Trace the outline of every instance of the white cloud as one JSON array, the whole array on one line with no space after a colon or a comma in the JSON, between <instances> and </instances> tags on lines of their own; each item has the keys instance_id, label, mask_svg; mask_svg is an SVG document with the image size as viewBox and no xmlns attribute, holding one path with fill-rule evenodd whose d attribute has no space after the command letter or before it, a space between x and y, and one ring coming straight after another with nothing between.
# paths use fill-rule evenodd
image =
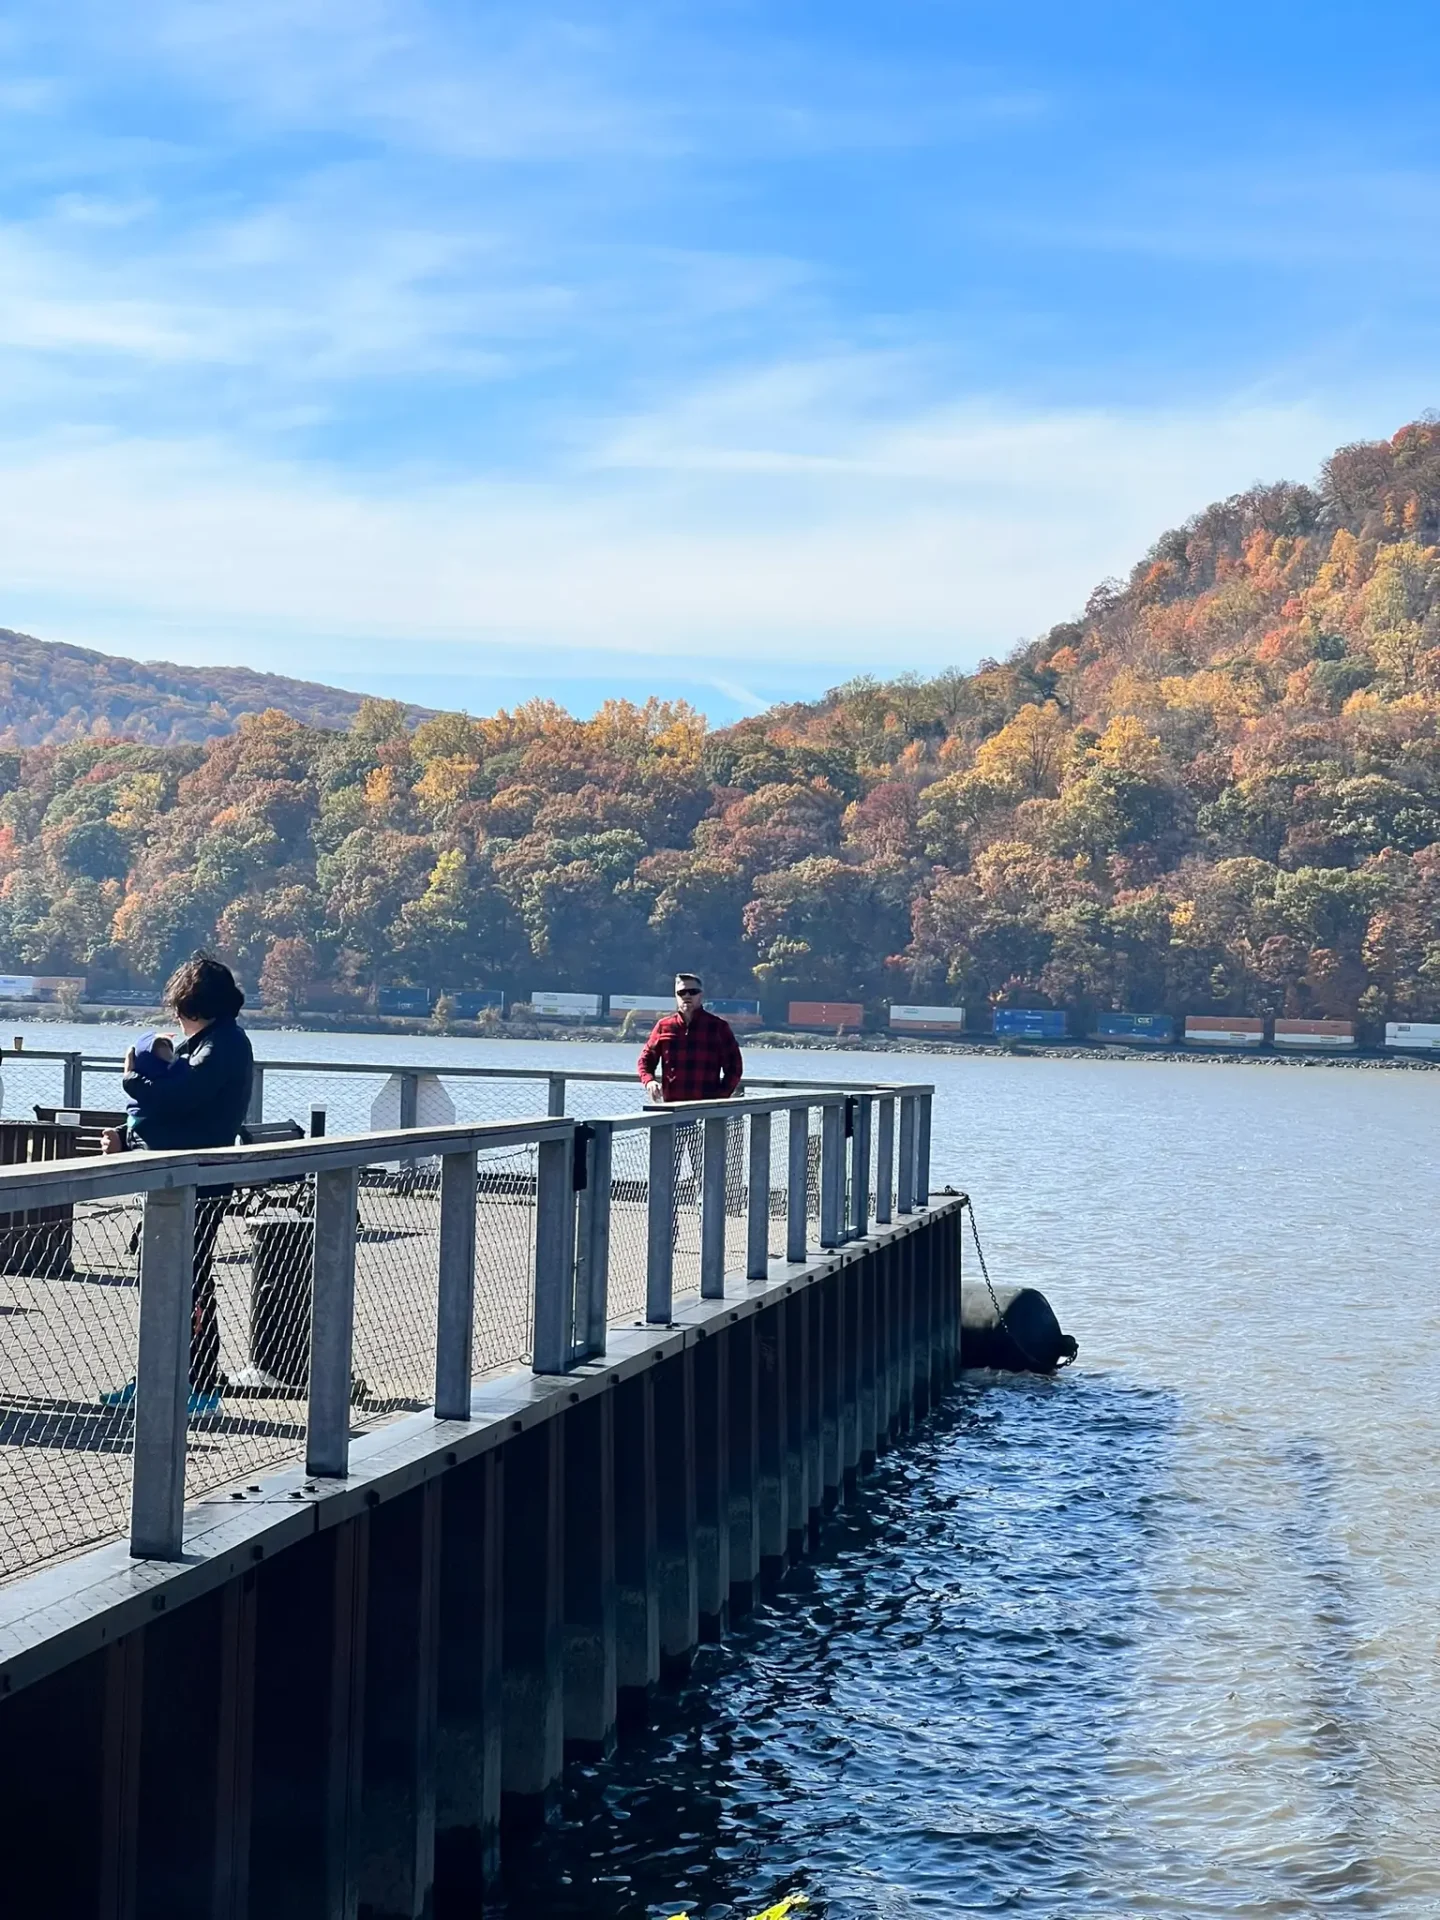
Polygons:
<instances>
[{"instance_id":1,"label":"white cloud","mask_svg":"<svg viewBox=\"0 0 1440 1920\"><path fill-rule=\"evenodd\" d=\"M725 662L741 697L746 663L797 662L833 679L860 665L888 671L974 658L1072 614L1100 576L1127 568L1159 532L1209 501L1262 477L1308 477L1337 440L1393 424L1361 409L1238 405L1201 412L1028 414L955 407L833 435L823 463L786 458L784 443L755 471L678 434L673 460L623 474L591 466L520 483L437 484L395 476L367 485L292 465L253 462L221 443L91 440L11 446L0 470L0 573L9 588L0 621L82 641L155 633L145 652L183 655L187 630L210 658L230 635L244 658L314 674L345 658L396 668L396 643L412 648L416 672L462 670L467 646L694 654Z\"/></svg>"}]
</instances>

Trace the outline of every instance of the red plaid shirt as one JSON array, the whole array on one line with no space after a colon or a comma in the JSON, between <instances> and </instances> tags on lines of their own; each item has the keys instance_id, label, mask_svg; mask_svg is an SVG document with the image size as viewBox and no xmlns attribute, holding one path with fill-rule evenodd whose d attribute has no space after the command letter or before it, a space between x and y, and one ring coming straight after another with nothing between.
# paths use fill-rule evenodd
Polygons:
<instances>
[{"instance_id":1,"label":"red plaid shirt","mask_svg":"<svg viewBox=\"0 0 1440 1920\"><path fill-rule=\"evenodd\" d=\"M741 1050L727 1021L700 1007L688 1025L678 1012L659 1019L637 1061L641 1083L648 1087L655 1078L658 1066L663 1100L668 1103L729 1097L742 1080L743 1066Z\"/></svg>"}]
</instances>

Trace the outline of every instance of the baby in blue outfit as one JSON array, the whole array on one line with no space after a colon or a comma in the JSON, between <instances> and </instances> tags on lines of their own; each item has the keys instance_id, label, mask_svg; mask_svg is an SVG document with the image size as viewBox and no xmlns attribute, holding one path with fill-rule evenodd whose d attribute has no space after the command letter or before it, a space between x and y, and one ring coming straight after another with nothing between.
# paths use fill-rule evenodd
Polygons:
<instances>
[{"instance_id":1,"label":"baby in blue outfit","mask_svg":"<svg viewBox=\"0 0 1440 1920\"><path fill-rule=\"evenodd\" d=\"M152 1032L142 1036L134 1050L134 1065L137 1072L152 1081L172 1078L177 1075L190 1073L189 1059L176 1057L174 1043L169 1036ZM127 1117L123 1146L128 1149L136 1144L133 1138L135 1123L146 1116L143 1100L132 1100L127 1105Z\"/></svg>"}]
</instances>

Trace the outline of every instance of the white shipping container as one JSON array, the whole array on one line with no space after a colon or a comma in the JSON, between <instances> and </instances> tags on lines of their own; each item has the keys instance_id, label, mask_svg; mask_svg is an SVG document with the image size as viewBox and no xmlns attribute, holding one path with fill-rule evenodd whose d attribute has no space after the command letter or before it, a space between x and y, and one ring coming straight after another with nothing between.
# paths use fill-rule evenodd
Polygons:
<instances>
[{"instance_id":1,"label":"white shipping container","mask_svg":"<svg viewBox=\"0 0 1440 1920\"><path fill-rule=\"evenodd\" d=\"M17 1000L26 1000L38 998L38 984L35 976L0 975L0 999Z\"/></svg>"},{"instance_id":2,"label":"white shipping container","mask_svg":"<svg viewBox=\"0 0 1440 1920\"><path fill-rule=\"evenodd\" d=\"M1385 1025L1385 1046L1390 1047L1419 1050L1440 1048L1440 1023L1392 1022Z\"/></svg>"},{"instance_id":3,"label":"white shipping container","mask_svg":"<svg viewBox=\"0 0 1440 1920\"><path fill-rule=\"evenodd\" d=\"M600 995L542 990L534 990L530 996L530 1003L535 1013L552 1017L579 1019L599 1017L601 1005Z\"/></svg>"},{"instance_id":4,"label":"white shipping container","mask_svg":"<svg viewBox=\"0 0 1440 1920\"><path fill-rule=\"evenodd\" d=\"M609 1010L612 1014L634 1012L661 1015L675 1011L676 1003L673 993L668 996L613 994L608 995Z\"/></svg>"},{"instance_id":5,"label":"white shipping container","mask_svg":"<svg viewBox=\"0 0 1440 1920\"><path fill-rule=\"evenodd\" d=\"M893 1027L910 1027L960 1030L964 1023L964 1007L915 1005L892 1005L889 1011L889 1024Z\"/></svg>"},{"instance_id":6,"label":"white shipping container","mask_svg":"<svg viewBox=\"0 0 1440 1920\"><path fill-rule=\"evenodd\" d=\"M1287 1031L1277 1029L1274 1034L1275 1047L1315 1047L1327 1049L1352 1048L1357 1044L1353 1032L1349 1035Z\"/></svg>"}]
</instances>

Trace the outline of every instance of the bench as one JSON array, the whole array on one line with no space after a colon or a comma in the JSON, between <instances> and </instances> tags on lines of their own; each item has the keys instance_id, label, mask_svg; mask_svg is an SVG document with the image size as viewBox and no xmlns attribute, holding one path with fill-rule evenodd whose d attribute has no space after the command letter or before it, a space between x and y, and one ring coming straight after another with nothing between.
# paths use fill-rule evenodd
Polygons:
<instances>
[{"instance_id":1,"label":"bench","mask_svg":"<svg viewBox=\"0 0 1440 1920\"><path fill-rule=\"evenodd\" d=\"M33 1109L37 1123L47 1126L65 1128L70 1132L70 1153L75 1157L98 1156L102 1151L102 1133L108 1129L124 1127L128 1115L122 1111L55 1107L36 1104Z\"/></svg>"}]
</instances>

